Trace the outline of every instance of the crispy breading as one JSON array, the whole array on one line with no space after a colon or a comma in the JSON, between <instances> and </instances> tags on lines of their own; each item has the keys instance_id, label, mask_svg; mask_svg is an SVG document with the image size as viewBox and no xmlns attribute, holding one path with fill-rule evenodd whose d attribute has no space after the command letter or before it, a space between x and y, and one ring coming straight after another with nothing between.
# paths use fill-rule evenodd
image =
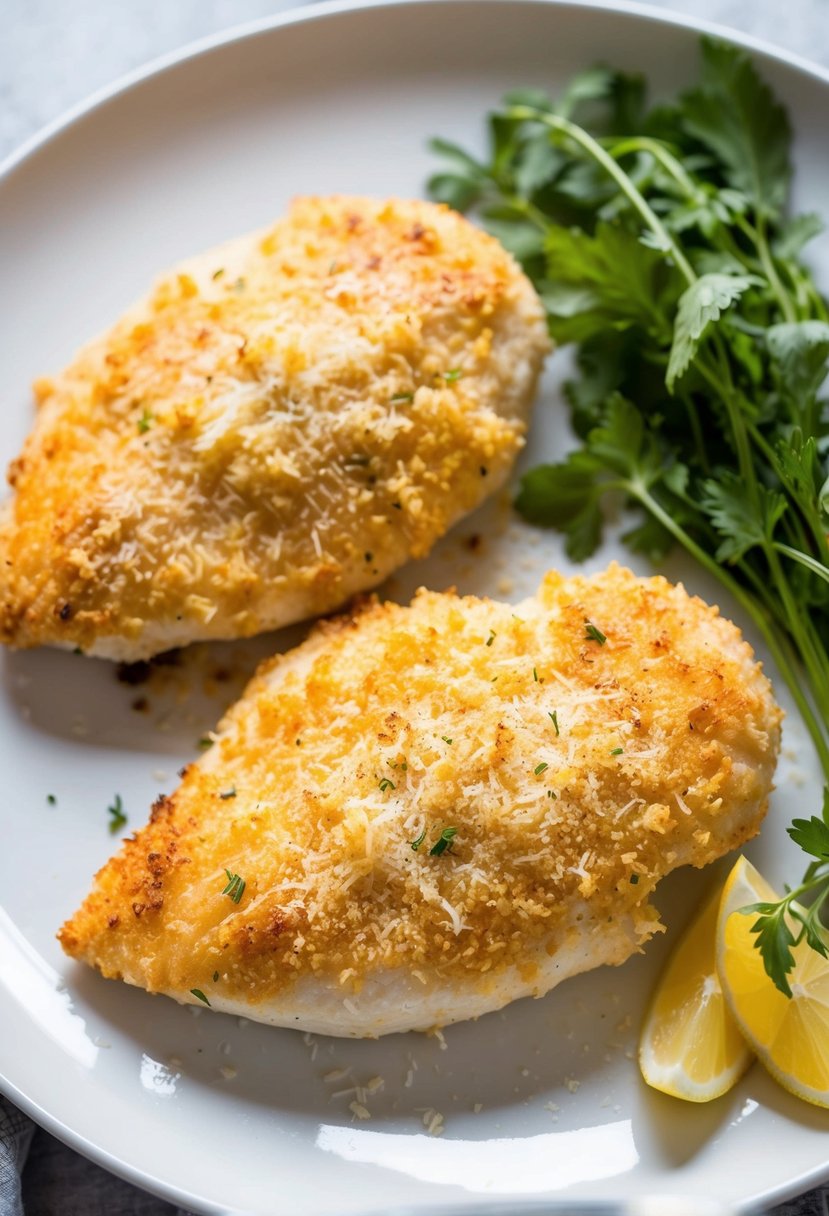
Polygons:
<instances>
[{"instance_id":1,"label":"crispy breading","mask_svg":"<svg viewBox=\"0 0 829 1216\"><path fill-rule=\"evenodd\" d=\"M45 643L80 647L89 654L133 660L198 639L245 636L330 610L378 582L410 557L423 556L452 523L502 484L520 447L548 340L541 305L526 277L498 243L447 208L424 202L302 198L269 231L242 238L178 268L108 333L83 350L61 375L37 385L40 408L33 433L9 473L14 492L0 523L0 640L21 648Z\"/></svg>"},{"instance_id":2,"label":"crispy breading","mask_svg":"<svg viewBox=\"0 0 829 1216\"><path fill-rule=\"evenodd\" d=\"M617 566L591 578L547 575L537 596L516 606L422 591L410 607L374 603L318 627L303 646L265 663L220 726L215 745L153 809L152 820L98 873L93 892L59 935L65 950L111 976L187 1002L196 987L217 1007L264 1021L346 1035L373 1035L473 1017L521 995L544 993L563 977L605 962L621 963L660 927L649 899L659 879L679 865L705 865L756 833L765 810L779 743L779 714L767 680L735 625L663 578L639 579ZM245 881L240 902L223 893L232 874ZM444 830L456 832L440 851Z\"/></svg>"}]
</instances>

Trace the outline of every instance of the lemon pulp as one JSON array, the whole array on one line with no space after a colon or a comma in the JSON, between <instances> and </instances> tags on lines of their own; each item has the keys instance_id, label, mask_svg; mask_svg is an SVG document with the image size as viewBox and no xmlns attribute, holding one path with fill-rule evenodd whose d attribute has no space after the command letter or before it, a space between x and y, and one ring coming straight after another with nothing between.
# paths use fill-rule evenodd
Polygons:
<instances>
[{"instance_id":1,"label":"lemon pulp","mask_svg":"<svg viewBox=\"0 0 829 1216\"><path fill-rule=\"evenodd\" d=\"M671 957L658 983L640 1036L639 1061L643 1077L650 1086L673 1096L694 1102L705 1102L720 1096L733 1086L751 1063L752 1056L726 1004L716 966L716 940L720 895L719 886L689 927Z\"/></svg>"},{"instance_id":2,"label":"lemon pulp","mask_svg":"<svg viewBox=\"0 0 829 1216\"><path fill-rule=\"evenodd\" d=\"M804 942L794 948L795 966L789 976L792 998L785 997L767 976L750 928L756 917L740 913L737 909L758 901L776 901L779 897L746 858L740 858L725 883L717 925L717 965L726 1001L743 1035L769 1072L790 1092L816 1105L829 1107L829 962ZM799 925L793 921L790 926L796 934Z\"/></svg>"}]
</instances>

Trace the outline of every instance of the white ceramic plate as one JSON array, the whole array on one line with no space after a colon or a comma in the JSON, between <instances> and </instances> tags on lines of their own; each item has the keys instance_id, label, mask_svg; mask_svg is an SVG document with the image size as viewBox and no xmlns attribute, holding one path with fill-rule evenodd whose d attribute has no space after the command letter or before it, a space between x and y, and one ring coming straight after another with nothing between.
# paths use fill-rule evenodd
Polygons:
<instances>
[{"instance_id":1,"label":"white ceramic plate","mask_svg":"<svg viewBox=\"0 0 829 1216\"><path fill-rule=\"evenodd\" d=\"M366 1044L316 1039L185 1008L102 979L63 960L53 936L113 847L106 808L118 791L134 827L159 789L166 792L235 687L204 680L220 661L240 675L253 665L256 645L195 651L162 689L150 688L146 714L130 708L142 691L117 683L112 666L56 651L0 657L0 814L4 867L0 893L0 1071L5 1091L57 1134L117 1173L199 1211L324 1216L516 1198L712 1195L744 1203L796 1191L826 1174L828 1115L791 1100L756 1067L733 1094L705 1108L683 1105L645 1089L633 1058L637 1022L660 961L709 876L681 875L665 883L660 902L672 931L641 959L570 982L549 996L447 1031L445 1041L409 1035ZM432 132L479 145L484 112L510 87L532 84L556 90L574 70L599 59L646 71L658 89L674 89L694 72L696 33L645 14L551 2L446 2L327 8L289 16L179 57L96 102L19 156L0 183L2 281L0 458L12 458L31 421L30 381L61 365L81 342L109 323L170 262L276 217L295 192L419 194L432 164L424 143ZM530 591L547 565L566 565L557 538L524 530L496 505L463 524L429 561L406 571L391 591L404 596L420 582L500 594L508 577L516 597ZM829 89L818 73L760 55L760 67L789 104L797 130L798 202L829 213L825 126ZM795 878L800 862L783 829L793 812L816 809L818 783L809 748L791 720L778 792L755 856L773 879ZM558 359L545 385L527 464L567 442L558 382L566 361ZM377 1077L385 1081L367 1100L372 1120L355 1122L345 1089ZM667 570L704 594L718 593L679 561ZM470 555L462 540L475 532L486 537L483 557ZM445 1117L443 1137L426 1134L429 1108ZM325 1080L334 1069L349 1070L347 1080Z\"/></svg>"}]
</instances>

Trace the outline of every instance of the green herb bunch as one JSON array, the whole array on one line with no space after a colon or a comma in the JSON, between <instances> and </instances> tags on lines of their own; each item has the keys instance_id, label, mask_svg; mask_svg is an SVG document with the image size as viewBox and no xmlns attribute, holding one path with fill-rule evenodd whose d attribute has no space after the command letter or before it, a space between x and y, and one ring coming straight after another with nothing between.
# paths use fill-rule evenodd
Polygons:
<instances>
[{"instance_id":1,"label":"green herb bunch","mask_svg":"<svg viewBox=\"0 0 829 1216\"><path fill-rule=\"evenodd\" d=\"M535 89L511 93L489 121L490 155L483 161L443 139L431 143L449 167L429 180L431 197L475 214L521 262L543 298L553 339L577 345L578 376L565 386L578 445L562 463L534 468L523 479L516 506L529 521L561 529L573 559L588 558L601 541L605 518L602 501L611 493L642 513L624 539L630 549L659 561L677 542L722 582L760 631L803 716L827 779L823 813L793 823L789 833L811 858L803 883L777 904L756 905L755 933L769 976L788 994L793 945L804 939L824 956L828 952L820 914L829 899L829 405L820 397L829 358L828 309L801 257L802 248L823 228L816 215L788 216L791 129L784 109L742 51L706 38L699 82L673 102L648 108L644 80L599 66L578 75L557 103Z\"/></svg>"}]
</instances>

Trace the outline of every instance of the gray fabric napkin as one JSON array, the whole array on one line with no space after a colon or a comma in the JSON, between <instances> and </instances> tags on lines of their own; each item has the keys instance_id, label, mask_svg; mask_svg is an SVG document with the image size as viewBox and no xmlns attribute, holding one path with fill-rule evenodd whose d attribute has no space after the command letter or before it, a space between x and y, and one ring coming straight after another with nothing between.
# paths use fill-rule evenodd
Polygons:
<instances>
[{"instance_id":1,"label":"gray fabric napkin","mask_svg":"<svg viewBox=\"0 0 829 1216\"><path fill-rule=\"evenodd\" d=\"M34 1131L34 1124L4 1098L0 1097L0 1216L23 1216L21 1188L21 1174L26 1161Z\"/></svg>"},{"instance_id":2,"label":"gray fabric napkin","mask_svg":"<svg viewBox=\"0 0 829 1216\"><path fill-rule=\"evenodd\" d=\"M115 1177L78 1154L37 1126L5 1098L0 1095L0 1216L190 1216L190 1214Z\"/></svg>"}]
</instances>

